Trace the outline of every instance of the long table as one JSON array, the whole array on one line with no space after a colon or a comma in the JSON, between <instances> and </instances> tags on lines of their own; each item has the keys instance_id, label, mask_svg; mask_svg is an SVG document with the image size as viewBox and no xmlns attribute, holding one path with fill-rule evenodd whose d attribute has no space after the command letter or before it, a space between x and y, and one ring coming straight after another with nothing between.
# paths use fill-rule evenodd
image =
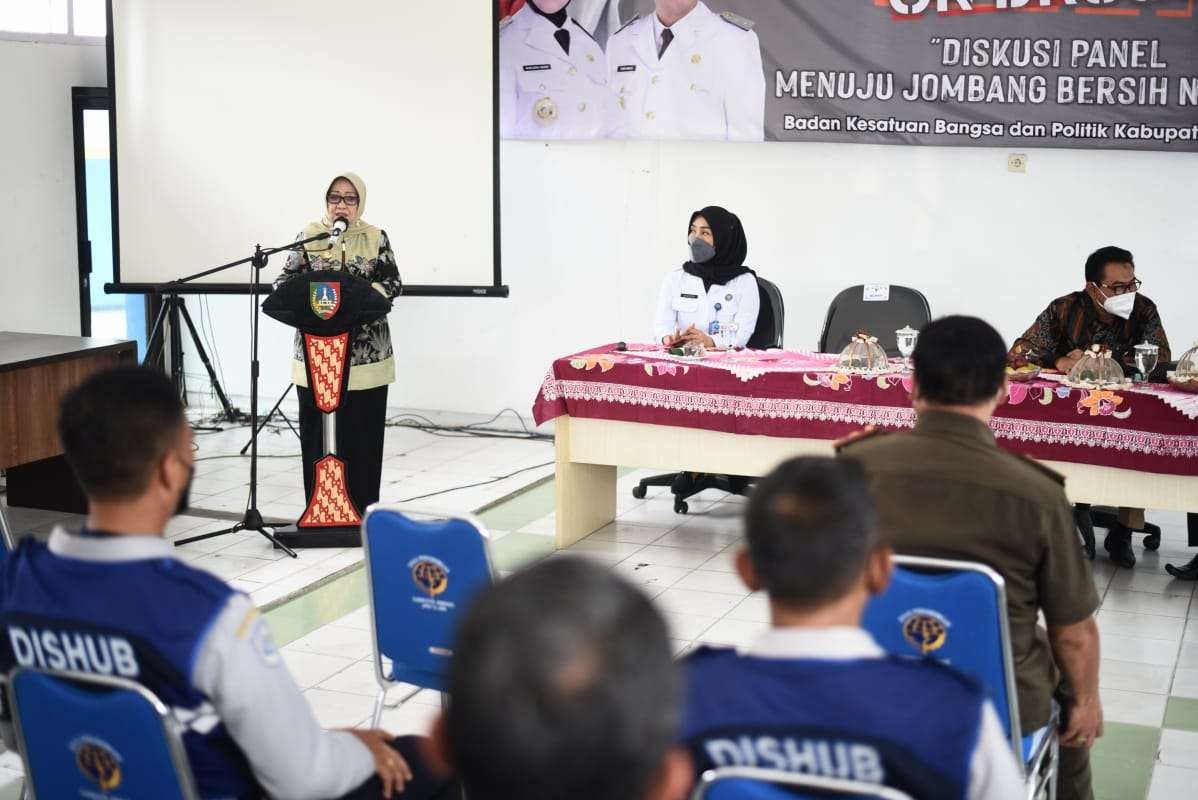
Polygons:
<instances>
[{"instance_id":1,"label":"long table","mask_svg":"<svg viewBox=\"0 0 1198 800\"><path fill-rule=\"evenodd\" d=\"M916 418L910 404L911 377L896 364L892 373L866 377L836 370L836 356L793 351L715 353L695 362L676 357L653 345L631 345L625 352L607 345L555 360L542 383L532 410L537 424L556 419L556 546L566 547L613 521L616 514L616 468L622 466L741 475L764 475L784 459L799 455L829 455L835 440L869 425L896 430L912 427ZM1184 511L1198 511L1198 398L1161 385L1140 385L1119 391L1080 389L1047 379L1013 384L1008 402L1000 407L991 425L1001 446L1042 461L1067 477L1066 491L1073 502Z\"/></svg>"}]
</instances>

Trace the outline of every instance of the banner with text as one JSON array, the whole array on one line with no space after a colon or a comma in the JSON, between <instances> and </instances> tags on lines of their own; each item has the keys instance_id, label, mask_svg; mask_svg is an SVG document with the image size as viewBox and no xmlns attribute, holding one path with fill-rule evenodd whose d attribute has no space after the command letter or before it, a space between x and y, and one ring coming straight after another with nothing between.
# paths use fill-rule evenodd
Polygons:
<instances>
[{"instance_id":1,"label":"banner with text","mask_svg":"<svg viewBox=\"0 0 1198 800\"><path fill-rule=\"evenodd\" d=\"M511 4L500 35L501 134L506 138L614 138L764 140L972 146L1105 148L1198 151L1198 0L705 0L690 10L676 0L533 0ZM605 22L568 36L576 21L557 29L549 12L563 7L577 19L616 18L609 31Z\"/></svg>"}]
</instances>

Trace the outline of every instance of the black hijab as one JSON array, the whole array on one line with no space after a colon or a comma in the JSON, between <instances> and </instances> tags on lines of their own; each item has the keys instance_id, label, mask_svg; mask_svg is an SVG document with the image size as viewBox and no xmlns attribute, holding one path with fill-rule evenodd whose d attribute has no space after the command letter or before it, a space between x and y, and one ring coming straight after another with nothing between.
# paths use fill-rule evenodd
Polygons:
<instances>
[{"instance_id":1,"label":"black hijab","mask_svg":"<svg viewBox=\"0 0 1198 800\"><path fill-rule=\"evenodd\" d=\"M743 274L755 274L751 269L743 265L747 252L747 242L742 223L736 215L721 207L709 206L693 213L688 224L693 224L696 218L705 217L714 235L715 256L701 265L688 261L682 266L685 272L701 279L707 292L712 285L724 285Z\"/></svg>"}]
</instances>

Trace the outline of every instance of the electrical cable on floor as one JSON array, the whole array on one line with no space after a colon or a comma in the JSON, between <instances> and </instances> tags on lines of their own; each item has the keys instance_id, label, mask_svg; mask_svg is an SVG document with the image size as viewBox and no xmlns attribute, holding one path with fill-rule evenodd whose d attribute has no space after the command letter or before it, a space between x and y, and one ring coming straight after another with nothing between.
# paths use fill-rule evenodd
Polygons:
<instances>
[{"instance_id":1,"label":"electrical cable on floor","mask_svg":"<svg viewBox=\"0 0 1198 800\"><path fill-rule=\"evenodd\" d=\"M489 485L508 479L525 472L550 466L553 466L555 462L547 462L545 463L523 468L503 476L471 484L460 486L416 496L397 501L400 503L406 503L437 496L465 489Z\"/></svg>"}]
</instances>

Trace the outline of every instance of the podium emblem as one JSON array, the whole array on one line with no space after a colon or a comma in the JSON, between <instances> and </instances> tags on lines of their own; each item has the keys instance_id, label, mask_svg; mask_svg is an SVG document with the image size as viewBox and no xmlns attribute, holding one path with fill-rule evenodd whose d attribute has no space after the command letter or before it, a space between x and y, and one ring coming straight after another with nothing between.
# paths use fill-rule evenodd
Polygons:
<instances>
[{"instance_id":1,"label":"podium emblem","mask_svg":"<svg viewBox=\"0 0 1198 800\"><path fill-rule=\"evenodd\" d=\"M341 301L340 283L336 282L310 282L310 308L320 320L329 320L335 315L340 307Z\"/></svg>"}]
</instances>

